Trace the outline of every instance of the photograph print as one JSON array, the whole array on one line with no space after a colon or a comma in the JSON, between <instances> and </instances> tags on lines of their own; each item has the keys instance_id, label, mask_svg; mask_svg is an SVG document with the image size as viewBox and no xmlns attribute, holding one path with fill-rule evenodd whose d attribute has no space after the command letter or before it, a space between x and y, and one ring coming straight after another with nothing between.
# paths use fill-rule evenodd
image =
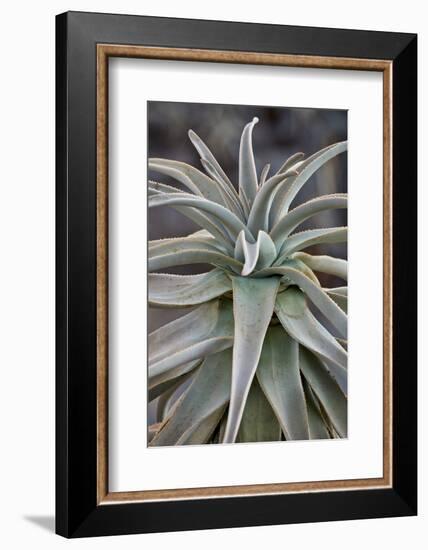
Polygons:
<instances>
[{"instance_id":1,"label":"photograph print","mask_svg":"<svg viewBox=\"0 0 428 550\"><path fill-rule=\"evenodd\" d=\"M148 123L148 447L314 440L347 438L347 111L293 107L204 104L148 101Z\"/></svg>"}]
</instances>

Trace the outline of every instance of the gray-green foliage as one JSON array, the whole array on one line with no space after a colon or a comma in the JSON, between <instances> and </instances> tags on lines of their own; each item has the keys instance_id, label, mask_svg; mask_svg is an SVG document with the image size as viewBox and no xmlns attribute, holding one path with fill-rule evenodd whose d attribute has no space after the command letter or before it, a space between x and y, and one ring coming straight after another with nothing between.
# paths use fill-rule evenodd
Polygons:
<instances>
[{"instance_id":1,"label":"gray-green foliage","mask_svg":"<svg viewBox=\"0 0 428 550\"><path fill-rule=\"evenodd\" d=\"M150 158L149 167L152 171L172 177L183 185L187 191L153 181L149 181L149 207L169 206L195 222L201 229L187 237L163 239L149 243L149 304L161 308L191 308L190 312L149 334L149 401L157 400L157 420L149 429L150 446L169 445L338 438L347 436L347 286L323 289L316 274L325 273L347 280L347 261L326 255L312 255L303 251L312 245L346 242L348 229L340 227L299 231L299 226L321 211L347 208L347 196L343 194L323 195L291 209L292 201L314 173L329 160L346 150L346 142L334 144L305 159L303 153L297 153L285 161L277 173L268 178L270 165L265 165L258 179L252 145L252 132L258 119L254 118L243 130L239 154L239 183L236 189L205 143L190 129L189 136L200 156L205 173L182 162ZM183 264L211 264L212 270L202 274L185 276L155 272Z\"/></svg>"}]
</instances>

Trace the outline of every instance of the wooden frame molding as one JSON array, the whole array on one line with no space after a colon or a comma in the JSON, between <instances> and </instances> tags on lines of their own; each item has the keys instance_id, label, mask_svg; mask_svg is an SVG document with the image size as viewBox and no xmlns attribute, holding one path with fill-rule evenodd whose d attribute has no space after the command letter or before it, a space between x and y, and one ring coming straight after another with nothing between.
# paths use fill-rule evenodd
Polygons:
<instances>
[{"instance_id":1,"label":"wooden frame molding","mask_svg":"<svg viewBox=\"0 0 428 550\"><path fill-rule=\"evenodd\" d=\"M202 498L234 497L270 494L388 488L392 487L393 473L392 460L393 454L392 441L393 437L392 366L392 223L392 132L393 98L392 61L354 58L260 53L250 52L138 46L114 44L97 44L97 255L96 283L97 287L97 490L97 501L99 505L147 501L180 500ZM110 57L119 57L266 65L374 71L383 72L383 242L384 250L383 273L383 327L384 331L383 352L383 474L382 478L235 486L123 492L109 492L108 485L108 237L108 61Z\"/></svg>"}]
</instances>

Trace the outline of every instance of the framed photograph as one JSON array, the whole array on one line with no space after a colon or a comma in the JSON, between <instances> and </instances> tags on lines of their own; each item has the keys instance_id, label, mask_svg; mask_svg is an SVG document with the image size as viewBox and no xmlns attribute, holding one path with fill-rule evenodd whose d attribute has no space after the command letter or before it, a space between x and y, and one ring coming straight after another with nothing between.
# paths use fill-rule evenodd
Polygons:
<instances>
[{"instance_id":1,"label":"framed photograph","mask_svg":"<svg viewBox=\"0 0 428 550\"><path fill-rule=\"evenodd\" d=\"M57 534L75 537L414 515L417 509L416 328L416 241L417 37L409 34L69 12L56 17L57 236L56 509Z\"/></svg>"}]
</instances>

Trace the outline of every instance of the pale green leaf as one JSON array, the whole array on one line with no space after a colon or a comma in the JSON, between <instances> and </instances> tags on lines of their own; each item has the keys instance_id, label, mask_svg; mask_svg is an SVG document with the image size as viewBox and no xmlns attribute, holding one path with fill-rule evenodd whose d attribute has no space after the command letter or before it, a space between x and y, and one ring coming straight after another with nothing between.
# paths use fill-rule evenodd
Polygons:
<instances>
[{"instance_id":1,"label":"pale green leaf","mask_svg":"<svg viewBox=\"0 0 428 550\"><path fill-rule=\"evenodd\" d=\"M281 441L281 428L279 423L256 378L254 378L247 398L236 442L240 443L246 442Z\"/></svg>"},{"instance_id":2,"label":"pale green leaf","mask_svg":"<svg viewBox=\"0 0 428 550\"><path fill-rule=\"evenodd\" d=\"M242 276L246 276L250 274L256 269L260 269L273 263L277 255L275 246L268 234L263 231L259 231L256 243L248 243L243 232L239 234L235 247L235 259L244 263L241 273Z\"/></svg>"},{"instance_id":3,"label":"pale green leaf","mask_svg":"<svg viewBox=\"0 0 428 550\"><path fill-rule=\"evenodd\" d=\"M346 366L343 368L339 367L336 362L334 362L330 359L315 352L314 353L321 361L333 379L334 379L344 395L347 396L348 390L348 380ZM337 343L340 345L343 350L347 353L347 340L336 338Z\"/></svg>"},{"instance_id":4,"label":"pale green leaf","mask_svg":"<svg viewBox=\"0 0 428 550\"><path fill-rule=\"evenodd\" d=\"M156 402L156 414L157 422L162 422L172 411L184 393L185 393L192 382L197 371L196 369L172 380L169 386L159 397Z\"/></svg>"},{"instance_id":5,"label":"pale green leaf","mask_svg":"<svg viewBox=\"0 0 428 550\"><path fill-rule=\"evenodd\" d=\"M231 372L231 350L227 350L206 358L198 371L191 385L176 404L151 442L151 446L163 446L206 443L222 416L230 396Z\"/></svg>"},{"instance_id":6,"label":"pale green leaf","mask_svg":"<svg viewBox=\"0 0 428 550\"><path fill-rule=\"evenodd\" d=\"M233 346L234 324L232 310L232 304L230 300L216 300L203 305L188 314L165 325L150 334L148 339L149 361L149 375L151 379L160 376L178 366Z\"/></svg>"},{"instance_id":7,"label":"pale green leaf","mask_svg":"<svg viewBox=\"0 0 428 550\"><path fill-rule=\"evenodd\" d=\"M208 244L189 242L191 243L184 243L179 246L172 245L168 247L158 247L149 250L148 267L149 272L157 271L169 267L190 264L209 264L228 268L239 273L242 269L242 264L233 258L218 251Z\"/></svg>"},{"instance_id":8,"label":"pale green leaf","mask_svg":"<svg viewBox=\"0 0 428 550\"><path fill-rule=\"evenodd\" d=\"M347 297L348 295L348 287L346 286L342 286L344 287L337 287L325 289L326 290L330 292L334 293L343 297Z\"/></svg>"},{"instance_id":9,"label":"pale green leaf","mask_svg":"<svg viewBox=\"0 0 428 550\"><path fill-rule=\"evenodd\" d=\"M259 360L265 335L272 316L276 295L279 285L279 277L274 277L263 279L258 279L242 277L233 277L234 315L235 327L233 350L233 361L231 398L226 429L224 439L225 443L233 443L236 438L248 394Z\"/></svg>"},{"instance_id":10,"label":"pale green leaf","mask_svg":"<svg viewBox=\"0 0 428 550\"><path fill-rule=\"evenodd\" d=\"M201 158L202 159L209 162L216 170L225 184L229 187L232 192L236 192L233 185L210 150L207 146L202 140L193 130L189 130L188 135L192 143L198 152Z\"/></svg>"},{"instance_id":11,"label":"pale green leaf","mask_svg":"<svg viewBox=\"0 0 428 550\"><path fill-rule=\"evenodd\" d=\"M218 297L231 290L232 287L230 278L226 275L224 271L217 268L209 272L196 275L151 274L148 277L148 300L150 305L157 307L185 307L204 303Z\"/></svg>"},{"instance_id":12,"label":"pale green leaf","mask_svg":"<svg viewBox=\"0 0 428 550\"><path fill-rule=\"evenodd\" d=\"M348 305L348 300L347 295L344 295L340 293L336 293L334 290L336 289L324 289L327 293L336 303L345 313L347 313Z\"/></svg>"},{"instance_id":13,"label":"pale green leaf","mask_svg":"<svg viewBox=\"0 0 428 550\"><path fill-rule=\"evenodd\" d=\"M311 269L304 263L297 259L292 258L288 258L283 262L282 266L277 266L280 267L286 266L296 269L305 275L317 285L321 287L319 280ZM265 270L270 268L264 268L260 270L253 273L252 276L258 278L269 276L273 273ZM283 276L281 282L285 283L289 282L288 278ZM275 269L276 267L275 262L273 265Z\"/></svg>"},{"instance_id":14,"label":"pale green leaf","mask_svg":"<svg viewBox=\"0 0 428 550\"><path fill-rule=\"evenodd\" d=\"M195 194L201 196L223 205L223 200L222 185L219 185L219 182L208 176L196 168L183 162L158 158L151 158L148 162L149 169L162 174L167 175L175 179L184 185Z\"/></svg>"},{"instance_id":15,"label":"pale green leaf","mask_svg":"<svg viewBox=\"0 0 428 550\"><path fill-rule=\"evenodd\" d=\"M213 238L200 235L193 234L188 236L182 237L159 239L154 241L150 241L148 246L149 258L167 252L173 253L174 252L182 252L193 249L200 246L207 250L224 253L227 251Z\"/></svg>"},{"instance_id":16,"label":"pale green leaf","mask_svg":"<svg viewBox=\"0 0 428 550\"><path fill-rule=\"evenodd\" d=\"M157 195L149 197L148 202L149 208L161 206L186 206L196 208L205 212L214 217L224 225L236 239L242 229L245 233L247 238L251 243L255 240L252 234L238 217L227 209L220 205L211 201L198 197L187 194L179 193L166 195Z\"/></svg>"},{"instance_id":17,"label":"pale green leaf","mask_svg":"<svg viewBox=\"0 0 428 550\"><path fill-rule=\"evenodd\" d=\"M283 173L292 168L298 163L299 163L303 160L305 156L303 152L297 152L289 157L281 166L277 172L277 174Z\"/></svg>"},{"instance_id":18,"label":"pale green leaf","mask_svg":"<svg viewBox=\"0 0 428 550\"><path fill-rule=\"evenodd\" d=\"M191 220L200 227L206 230L216 239L217 243L222 245L229 253L233 248L232 244L234 242L226 228L219 222L206 214L195 208L185 207L173 207L172 208L186 217Z\"/></svg>"},{"instance_id":19,"label":"pale green leaf","mask_svg":"<svg viewBox=\"0 0 428 550\"><path fill-rule=\"evenodd\" d=\"M174 245L174 243L186 241L185 242L191 241L206 244L214 248L223 253L227 251L225 249L207 230L199 230L184 237L165 238L154 240L148 241L148 247L149 253L164 246L169 245Z\"/></svg>"},{"instance_id":20,"label":"pale green leaf","mask_svg":"<svg viewBox=\"0 0 428 550\"><path fill-rule=\"evenodd\" d=\"M297 176L293 175L292 176L282 179L275 189L273 195L271 203L269 207L269 211L268 226L269 230L273 228L283 216L287 212L284 212L283 205L286 199L287 192L289 188L295 180Z\"/></svg>"},{"instance_id":21,"label":"pale green leaf","mask_svg":"<svg viewBox=\"0 0 428 550\"><path fill-rule=\"evenodd\" d=\"M297 207L283 216L273 228L270 232L270 235L278 249L280 249L291 232L295 230L298 226L311 217L323 211L338 209L343 209L347 207L347 194L336 194L334 195L325 195L309 201Z\"/></svg>"},{"instance_id":22,"label":"pale green leaf","mask_svg":"<svg viewBox=\"0 0 428 550\"><path fill-rule=\"evenodd\" d=\"M202 212L195 208L179 206L170 206L175 210L183 215L205 230L209 232L225 249L230 250L231 248L231 243L234 241L224 226L214 218ZM157 188L149 187L149 197L156 195L168 196L171 195L160 190L165 187L170 187L163 184L157 184ZM178 190L175 191L183 196L189 196L188 194Z\"/></svg>"},{"instance_id":23,"label":"pale green leaf","mask_svg":"<svg viewBox=\"0 0 428 550\"><path fill-rule=\"evenodd\" d=\"M252 145L252 134L255 124L258 123L258 118L254 117L252 121L245 126L241 136L239 156L239 194L245 196L251 208L251 206L257 193L258 186L258 182L256 169Z\"/></svg>"},{"instance_id":24,"label":"pale green leaf","mask_svg":"<svg viewBox=\"0 0 428 550\"><path fill-rule=\"evenodd\" d=\"M303 377L303 384L307 406L307 410L308 418L310 439L315 440L330 439L331 437L322 417L319 405L308 382Z\"/></svg>"},{"instance_id":25,"label":"pale green leaf","mask_svg":"<svg viewBox=\"0 0 428 550\"><path fill-rule=\"evenodd\" d=\"M261 188L264 184L268 175L271 166L268 162L263 168L260 177L259 187Z\"/></svg>"},{"instance_id":26,"label":"pale green leaf","mask_svg":"<svg viewBox=\"0 0 428 550\"><path fill-rule=\"evenodd\" d=\"M214 202L229 208L240 217L244 214L236 192L232 192L229 185L225 184L216 171L214 171L212 179L194 167L182 162L170 160L153 158L155 159L149 159L149 168L156 171L172 177L179 181L196 194ZM166 191L166 187L171 187L166 185L162 190ZM207 161L208 166L213 166Z\"/></svg>"},{"instance_id":27,"label":"pale green leaf","mask_svg":"<svg viewBox=\"0 0 428 550\"><path fill-rule=\"evenodd\" d=\"M336 303L320 286L316 284L304 274L300 271L292 267L286 266L277 266L264 269L263 273L267 275L277 275L279 274L288 278L290 282L294 283L300 287L310 299L315 306L322 312L337 329L344 338L347 338L347 316Z\"/></svg>"},{"instance_id":28,"label":"pale green leaf","mask_svg":"<svg viewBox=\"0 0 428 550\"><path fill-rule=\"evenodd\" d=\"M212 413L205 417L198 423L191 426L185 431L176 444L179 445L199 445L208 443L210 438L216 429L221 419L226 408L226 403L225 405L216 409Z\"/></svg>"},{"instance_id":29,"label":"pale green leaf","mask_svg":"<svg viewBox=\"0 0 428 550\"><path fill-rule=\"evenodd\" d=\"M332 228L327 228L308 230L293 234L286 240L280 251L280 255L275 264L279 265L293 253L304 249L312 245L340 243L347 242L347 227L334 227Z\"/></svg>"},{"instance_id":30,"label":"pale green leaf","mask_svg":"<svg viewBox=\"0 0 428 550\"><path fill-rule=\"evenodd\" d=\"M290 287L284 291L278 294L276 302L275 311L281 323L290 336L306 347L319 355L332 361L332 365L336 365L336 372L342 375L341 382L346 381L347 353L331 334L317 321L307 306L305 294L296 287Z\"/></svg>"},{"instance_id":31,"label":"pale green leaf","mask_svg":"<svg viewBox=\"0 0 428 550\"><path fill-rule=\"evenodd\" d=\"M284 212L288 211L290 205L300 190L303 186L315 172L329 160L333 158L347 149L347 142L342 142L332 145L331 145L320 151L319 151L306 160L302 166L304 169L299 170L299 174L293 183L288 189L283 205Z\"/></svg>"},{"instance_id":32,"label":"pale green leaf","mask_svg":"<svg viewBox=\"0 0 428 550\"><path fill-rule=\"evenodd\" d=\"M159 182L153 181L154 180L149 180L148 192L149 196L157 194L181 193L187 194L186 192L173 186Z\"/></svg>"},{"instance_id":33,"label":"pale green leaf","mask_svg":"<svg viewBox=\"0 0 428 550\"><path fill-rule=\"evenodd\" d=\"M299 259L310 267L314 271L336 276L346 281L347 281L348 271L348 265L346 260L333 257L326 255L312 255L302 252L293 253L293 258Z\"/></svg>"},{"instance_id":34,"label":"pale green leaf","mask_svg":"<svg viewBox=\"0 0 428 550\"><path fill-rule=\"evenodd\" d=\"M304 347L300 347L300 368L303 374L320 401L339 435L342 437L347 437L347 400L337 384L327 371L322 363L317 357Z\"/></svg>"},{"instance_id":35,"label":"pale green leaf","mask_svg":"<svg viewBox=\"0 0 428 550\"><path fill-rule=\"evenodd\" d=\"M299 344L287 334L281 326L275 326L268 329L256 374L260 384L278 419L287 440L304 440L309 439L307 410L301 379L299 367Z\"/></svg>"},{"instance_id":36,"label":"pale green leaf","mask_svg":"<svg viewBox=\"0 0 428 550\"><path fill-rule=\"evenodd\" d=\"M200 365L201 361L200 358L192 361L164 371L155 376L150 376L150 366L148 369L148 398L149 402L153 400L168 390L180 380L180 383L186 379L186 375L196 369Z\"/></svg>"},{"instance_id":37,"label":"pale green leaf","mask_svg":"<svg viewBox=\"0 0 428 550\"><path fill-rule=\"evenodd\" d=\"M215 167L207 160L201 159L201 163L206 171L218 184L223 198L224 204L242 220L246 219L243 207L236 192L233 192L227 184L225 184L221 176L217 171Z\"/></svg>"},{"instance_id":38,"label":"pale green leaf","mask_svg":"<svg viewBox=\"0 0 428 550\"><path fill-rule=\"evenodd\" d=\"M148 168L154 171L171 177L183 184L191 191L197 195L222 204L222 198L213 180L194 167L183 162L158 158L150 158L148 161Z\"/></svg>"},{"instance_id":39,"label":"pale green leaf","mask_svg":"<svg viewBox=\"0 0 428 550\"><path fill-rule=\"evenodd\" d=\"M257 234L260 229L264 230L268 229L269 212L270 206L275 198L275 190L281 183L287 181L287 175L280 174L271 177L265 182L263 186L258 192L250 211L247 224L249 229L253 234Z\"/></svg>"}]
</instances>

